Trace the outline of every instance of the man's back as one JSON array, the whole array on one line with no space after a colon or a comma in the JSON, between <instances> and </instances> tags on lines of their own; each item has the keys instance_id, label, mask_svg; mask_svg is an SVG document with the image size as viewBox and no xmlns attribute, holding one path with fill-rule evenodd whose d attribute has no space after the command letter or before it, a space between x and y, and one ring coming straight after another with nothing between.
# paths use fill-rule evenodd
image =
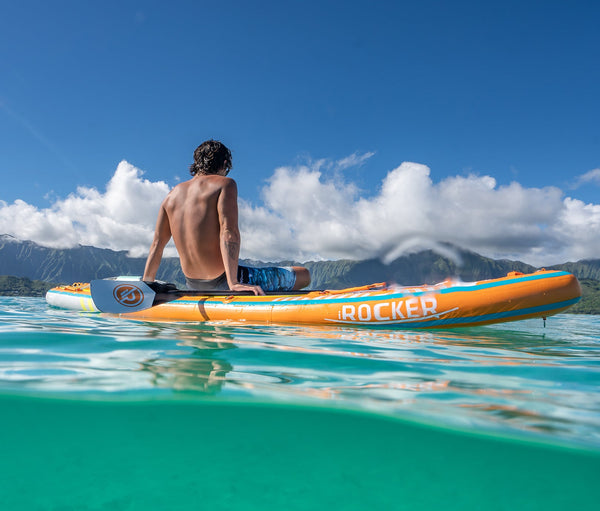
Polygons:
<instances>
[{"instance_id":1,"label":"man's back","mask_svg":"<svg viewBox=\"0 0 600 511\"><path fill-rule=\"evenodd\" d=\"M220 245L220 236L223 222L227 221L225 213L234 214L237 230L237 211L224 211L232 201L237 205L237 191L235 183L232 179L218 175L198 175L193 178L176 186L163 202L163 207L168 216L171 233L179 254L184 276L194 279L212 279L222 275L225 270Z\"/></svg>"},{"instance_id":2,"label":"man's back","mask_svg":"<svg viewBox=\"0 0 600 511\"><path fill-rule=\"evenodd\" d=\"M266 271L239 266L240 234L238 226L237 186L234 180L226 177L231 167L231 153L220 141L208 140L194 150L194 163L189 167L193 178L175 187L164 200L159 211L154 237L145 266L143 280L155 280L165 246L172 237L180 257L181 265L188 287L199 290L214 289L227 289L238 292L249 291L255 294L265 294L262 288L263 282L271 289L299 289L310 284L310 273L303 267L275 268L276 272L265 281Z\"/></svg>"}]
</instances>

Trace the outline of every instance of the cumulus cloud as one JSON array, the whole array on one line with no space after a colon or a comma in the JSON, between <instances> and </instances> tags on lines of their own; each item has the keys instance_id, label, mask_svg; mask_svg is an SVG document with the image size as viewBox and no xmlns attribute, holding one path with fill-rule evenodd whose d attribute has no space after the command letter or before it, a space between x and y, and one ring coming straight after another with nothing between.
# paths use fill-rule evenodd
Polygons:
<instances>
[{"instance_id":1,"label":"cumulus cloud","mask_svg":"<svg viewBox=\"0 0 600 511\"><path fill-rule=\"evenodd\" d=\"M444 250L442 242L448 242L492 257L518 259L539 266L586 258L596 258L600 252L600 204L589 204L564 196L561 190L553 187L527 188L516 182L501 187L491 176L453 176L437 182L432 179L430 169L424 165L407 162L388 172L375 193L367 195L353 183L345 180L338 170L364 163L372 154L355 154L337 162L322 160L309 165L277 168L263 188L261 200L257 205L245 200L240 189L240 226L242 233L242 257L269 260L293 259L298 260L379 257L388 262L405 253L424 248ZM159 205L170 188L164 183L145 180L141 171L128 163L122 161L103 193L93 188L81 188L65 199L58 200L48 209L38 209L22 201L11 204L0 202L0 232L49 246L64 247L82 244L128 251L133 255L144 255L148 250ZM176 254L171 247L168 255Z\"/></svg>"},{"instance_id":2,"label":"cumulus cloud","mask_svg":"<svg viewBox=\"0 0 600 511\"><path fill-rule=\"evenodd\" d=\"M104 193L93 188L79 187L76 192L63 199L57 199L50 208L39 209L18 199L10 205L0 200L0 232L12 235L20 239L34 241L42 245L57 248L67 248L82 244L117 250L126 250L132 255L141 255L147 252L153 233L154 224L160 203L170 189L165 182L151 182L143 178L140 170L123 160L118 166Z\"/></svg>"},{"instance_id":3,"label":"cumulus cloud","mask_svg":"<svg viewBox=\"0 0 600 511\"><path fill-rule=\"evenodd\" d=\"M377 256L388 262L406 252L429 247L440 247L439 243L446 241L490 256L517 258L539 264L548 264L570 253L566 243L574 214L569 211L570 203L563 201L561 189L553 188L525 188L517 183L499 187L491 176L450 177L438 183L432 181L429 168L420 164L406 162L388 173L376 194L370 197L359 196L357 188L351 183L327 180L318 167L278 168L263 192L263 205L256 207L244 203L241 216L244 231L252 231L251 240L246 240L246 247L256 258L264 258L270 250L303 260L314 258L363 258ZM268 243L261 244L260 232L270 232ZM582 215L594 216L594 212L584 208Z\"/></svg>"}]
</instances>

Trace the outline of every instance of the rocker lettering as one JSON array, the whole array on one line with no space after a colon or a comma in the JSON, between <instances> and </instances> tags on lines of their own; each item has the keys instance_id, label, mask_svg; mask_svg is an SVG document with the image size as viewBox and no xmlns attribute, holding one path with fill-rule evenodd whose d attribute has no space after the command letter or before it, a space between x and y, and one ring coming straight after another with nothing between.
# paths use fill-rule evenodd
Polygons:
<instances>
[{"instance_id":1,"label":"rocker lettering","mask_svg":"<svg viewBox=\"0 0 600 511\"><path fill-rule=\"evenodd\" d=\"M408 319L425 317L437 314L437 301L435 297L431 296L423 296L421 297L411 297L404 300L377 303L373 305L366 303L361 304L357 306L349 304L343 305L338 315L339 319L345 321L357 321L361 322L378 321L386 321Z\"/></svg>"}]
</instances>

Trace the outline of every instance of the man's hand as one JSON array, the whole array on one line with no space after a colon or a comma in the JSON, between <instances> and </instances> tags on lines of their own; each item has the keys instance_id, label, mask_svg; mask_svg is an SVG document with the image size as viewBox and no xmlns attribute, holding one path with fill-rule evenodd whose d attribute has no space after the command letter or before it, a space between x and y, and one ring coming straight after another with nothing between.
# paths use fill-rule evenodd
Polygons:
<instances>
[{"instance_id":1,"label":"man's hand","mask_svg":"<svg viewBox=\"0 0 600 511\"><path fill-rule=\"evenodd\" d=\"M254 285L244 284L238 283L230 286L230 290L233 291L250 291L254 293L256 295L265 295L265 293L260 286Z\"/></svg>"}]
</instances>

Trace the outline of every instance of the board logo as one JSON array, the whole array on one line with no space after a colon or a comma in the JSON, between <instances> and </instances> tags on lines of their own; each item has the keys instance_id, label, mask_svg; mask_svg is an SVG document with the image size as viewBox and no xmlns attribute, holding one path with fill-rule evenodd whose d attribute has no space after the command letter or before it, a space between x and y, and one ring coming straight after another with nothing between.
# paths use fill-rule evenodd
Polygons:
<instances>
[{"instance_id":1,"label":"board logo","mask_svg":"<svg viewBox=\"0 0 600 511\"><path fill-rule=\"evenodd\" d=\"M126 307L135 307L141 304L144 299L144 295L142 290L136 286L131 284L123 284L114 288L113 295L116 301L120 304Z\"/></svg>"}]
</instances>

